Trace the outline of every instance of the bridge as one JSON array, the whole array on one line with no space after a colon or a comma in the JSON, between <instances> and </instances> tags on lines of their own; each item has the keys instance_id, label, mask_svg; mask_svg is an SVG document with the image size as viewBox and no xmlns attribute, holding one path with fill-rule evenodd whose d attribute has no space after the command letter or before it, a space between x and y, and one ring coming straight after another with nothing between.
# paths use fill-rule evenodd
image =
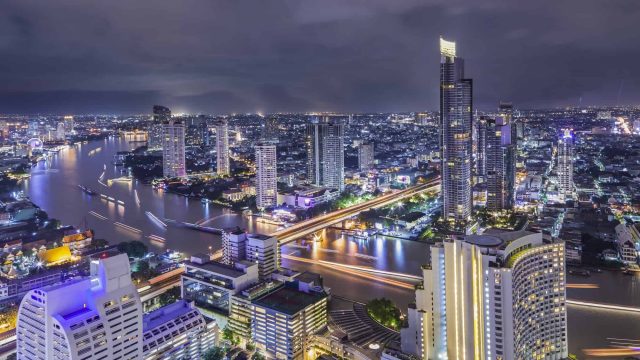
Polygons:
<instances>
[{"instance_id":1,"label":"bridge","mask_svg":"<svg viewBox=\"0 0 640 360\"><path fill-rule=\"evenodd\" d=\"M423 184L417 185L406 189L383 195L371 200L323 215L312 218L295 224L290 227L272 233L271 236L275 236L281 245L286 244L302 237L308 236L329 226L349 219L365 211L372 209L384 207L427 191L440 191L440 178L438 177Z\"/></svg>"}]
</instances>

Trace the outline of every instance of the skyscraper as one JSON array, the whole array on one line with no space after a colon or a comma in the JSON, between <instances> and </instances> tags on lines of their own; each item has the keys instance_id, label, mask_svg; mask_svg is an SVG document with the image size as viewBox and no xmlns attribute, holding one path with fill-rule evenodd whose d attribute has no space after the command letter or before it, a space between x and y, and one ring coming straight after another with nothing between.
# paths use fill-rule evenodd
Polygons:
<instances>
[{"instance_id":1,"label":"skyscraper","mask_svg":"<svg viewBox=\"0 0 640 360\"><path fill-rule=\"evenodd\" d=\"M170 109L164 106L158 105L153 105L153 112L152 121L149 127L148 134L148 148L153 149L160 149L163 145L163 124L167 122L171 119L171 113Z\"/></svg>"},{"instance_id":2,"label":"skyscraper","mask_svg":"<svg viewBox=\"0 0 640 360\"><path fill-rule=\"evenodd\" d=\"M230 176L230 158L229 149L228 128L228 124L226 119L221 119L216 122L216 144L217 166L217 174L220 176Z\"/></svg>"},{"instance_id":3,"label":"skyscraper","mask_svg":"<svg viewBox=\"0 0 640 360\"><path fill-rule=\"evenodd\" d=\"M517 141L515 131L512 120L512 109L511 104L501 103L499 111L499 116L495 119L485 118L484 130L485 132L484 137L485 145L484 152L486 171L487 197L487 208L491 211L499 211L513 208L515 200L515 182L516 160Z\"/></svg>"},{"instance_id":4,"label":"skyscraper","mask_svg":"<svg viewBox=\"0 0 640 360\"><path fill-rule=\"evenodd\" d=\"M344 190L344 125L337 119L333 119L328 116L324 116L319 119L315 119L312 123L307 126L306 142L307 154L307 179L311 184L339 190Z\"/></svg>"},{"instance_id":5,"label":"skyscraper","mask_svg":"<svg viewBox=\"0 0 640 360\"><path fill-rule=\"evenodd\" d=\"M442 192L445 219L463 223L470 219L472 207L471 175L472 157L472 80L464 78L464 66L463 59L456 56L456 47L455 42L450 42L440 38L441 63L440 68L440 138L442 166Z\"/></svg>"},{"instance_id":6,"label":"skyscraper","mask_svg":"<svg viewBox=\"0 0 640 360\"><path fill-rule=\"evenodd\" d=\"M185 151L185 128L183 123L178 121L170 120L162 125L163 133L163 142L162 146L163 154L163 176L167 178L184 177L186 174Z\"/></svg>"},{"instance_id":7,"label":"skyscraper","mask_svg":"<svg viewBox=\"0 0 640 360\"><path fill-rule=\"evenodd\" d=\"M263 209L277 205L277 163L276 144L262 142L255 145L256 171L256 204L259 209Z\"/></svg>"},{"instance_id":8,"label":"skyscraper","mask_svg":"<svg viewBox=\"0 0 640 360\"><path fill-rule=\"evenodd\" d=\"M234 229L226 229L222 231L222 263L229 265L232 265L237 262L242 260L246 260L246 242L247 236L246 232L238 228Z\"/></svg>"},{"instance_id":9,"label":"skyscraper","mask_svg":"<svg viewBox=\"0 0 640 360\"><path fill-rule=\"evenodd\" d=\"M138 293L131 280L129 262L126 255L122 254L112 257L91 261L91 277L30 291L23 299L19 308L16 332L17 336L17 359L68 359L72 360L121 359L141 359L143 355L142 324L143 313Z\"/></svg>"},{"instance_id":10,"label":"skyscraper","mask_svg":"<svg viewBox=\"0 0 640 360\"><path fill-rule=\"evenodd\" d=\"M463 360L502 359L506 360L525 359L563 359L568 357L564 244L543 242L542 234L523 231L468 236L464 239L448 240L431 248L431 265L423 268L423 284L416 289L416 306L410 306L408 312L409 326L402 330L402 350L424 359L456 359Z\"/></svg>"},{"instance_id":11,"label":"skyscraper","mask_svg":"<svg viewBox=\"0 0 640 360\"><path fill-rule=\"evenodd\" d=\"M253 262L258 264L258 272L260 280L268 280L271 278L271 274L280 268L280 262L279 245L277 239L268 235L258 234L248 234L246 244L246 260Z\"/></svg>"},{"instance_id":12,"label":"skyscraper","mask_svg":"<svg viewBox=\"0 0 640 360\"><path fill-rule=\"evenodd\" d=\"M374 143L361 143L358 148L358 163L360 171L367 171L373 168L375 164L374 161Z\"/></svg>"},{"instance_id":13,"label":"skyscraper","mask_svg":"<svg viewBox=\"0 0 640 360\"><path fill-rule=\"evenodd\" d=\"M560 199L564 201L573 197L573 174L574 140L572 132L570 129L563 129L563 134L558 141L558 145L557 158L558 162L557 166L558 184L559 195Z\"/></svg>"}]
</instances>

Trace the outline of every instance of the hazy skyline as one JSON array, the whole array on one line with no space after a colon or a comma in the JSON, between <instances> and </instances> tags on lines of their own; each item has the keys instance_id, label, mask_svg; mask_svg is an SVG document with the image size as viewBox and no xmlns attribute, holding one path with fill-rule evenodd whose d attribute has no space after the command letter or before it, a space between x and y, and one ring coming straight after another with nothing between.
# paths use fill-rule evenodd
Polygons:
<instances>
[{"instance_id":1,"label":"hazy skyline","mask_svg":"<svg viewBox=\"0 0 640 360\"><path fill-rule=\"evenodd\" d=\"M174 112L209 113L239 112L334 111L357 112L438 110L439 35L457 41L459 54L465 58L467 76L474 79L474 107L494 109L500 99L512 101L519 107L545 107L587 105L637 104L640 96L640 31L635 31L640 13L639 0L579 0L526 2L494 0L478 1L299 0L283 1L246 1L188 0L176 2L143 0L102 2L81 0L11 0L3 1L0 23L0 77L0 113L56 112L61 113L106 112L118 113L150 112L153 103L168 105Z\"/></svg>"}]
</instances>

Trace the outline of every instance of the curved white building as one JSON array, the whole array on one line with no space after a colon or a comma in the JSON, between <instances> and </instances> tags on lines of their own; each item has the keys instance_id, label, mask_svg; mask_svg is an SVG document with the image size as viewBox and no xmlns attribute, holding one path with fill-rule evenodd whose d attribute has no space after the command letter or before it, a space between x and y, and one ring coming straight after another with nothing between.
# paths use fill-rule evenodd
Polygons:
<instances>
[{"instance_id":1,"label":"curved white building","mask_svg":"<svg viewBox=\"0 0 640 360\"><path fill-rule=\"evenodd\" d=\"M431 248L431 264L423 269L424 282L416 291L416 304L408 310L409 327L402 330L402 351L416 355L423 359L492 359L499 360L522 359L563 359L568 356L567 335L564 243L544 243L541 234L521 231L468 236L464 238L444 242Z\"/></svg>"},{"instance_id":2,"label":"curved white building","mask_svg":"<svg viewBox=\"0 0 640 360\"><path fill-rule=\"evenodd\" d=\"M129 263L126 255L118 255L113 257L92 261L90 278L30 291L23 299L19 309L17 323L17 358L28 360L91 360L107 359L112 360L142 359L142 306L136 289L131 281Z\"/></svg>"}]
</instances>

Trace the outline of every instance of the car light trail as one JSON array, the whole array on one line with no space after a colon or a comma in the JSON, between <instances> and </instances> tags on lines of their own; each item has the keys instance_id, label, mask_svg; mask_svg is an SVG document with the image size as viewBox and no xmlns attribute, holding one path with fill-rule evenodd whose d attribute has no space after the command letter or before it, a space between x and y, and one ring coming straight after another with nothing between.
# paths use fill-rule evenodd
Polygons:
<instances>
[{"instance_id":1,"label":"car light trail","mask_svg":"<svg viewBox=\"0 0 640 360\"><path fill-rule=\"evenodd\" d=\"M145 214L155 223L165 228L167 227L167 224L165 223L152 213L148 211L146 211Z\"/></svg>"},{"instance_id":2,"label":"car light trail","mask_svg":"<svg viewBox=\"0 0 640 360\"><path fill-rule=\"evenodd\" d=\"M608 349L604 348L602 349L583 349L584 354L591 357L601 357L610 358L613 356L621 357L622 356L632 356L640 354L640 352L638 349L630 348L612 348Z\"/></svg>"},{"instance_id":3,"label":"car light trail","mask_svg":"<svg viewBox=\"0 0 640 360\"><path fill-rule=\"evenodd\" d=\"M89 211L89 214L92 215L101 220L107 220L107 217L104 216L99 214L94 211Z\"/></svg>"},{"instance_id":4,"label":"car light trail","mask_svg":"<svg viewBox=\"0 0 640 360\"><path fill-rule=\"evenodd\" d=\"M151 234L153 235L149 235L148 238L152 241L160 242L161 243L165 243L166 241L166 239L162 237L155 235Z\"/></svg>"},{"instance_id":5,"label":"car light trail","mask_svg":"<svg viewBox=\"0 0 640 360\"><path fill-rule=\"evenodd\" d=\"M141 204L138 194L137 189L134 189L134 198L137 205L139 207Z\"/></svg>"},{"instance_id":6,"label":"car light trail","mask_svg":"<svg viewBox=\"0 0 640 360\"><path fill-rule=\"evenodd\" d=\"M114 222L114 226L115 225L124 229L127 230L137 233L142 233L142 231L141 230L130 226L119 222Z\"/></svg>"}]
</instances>

